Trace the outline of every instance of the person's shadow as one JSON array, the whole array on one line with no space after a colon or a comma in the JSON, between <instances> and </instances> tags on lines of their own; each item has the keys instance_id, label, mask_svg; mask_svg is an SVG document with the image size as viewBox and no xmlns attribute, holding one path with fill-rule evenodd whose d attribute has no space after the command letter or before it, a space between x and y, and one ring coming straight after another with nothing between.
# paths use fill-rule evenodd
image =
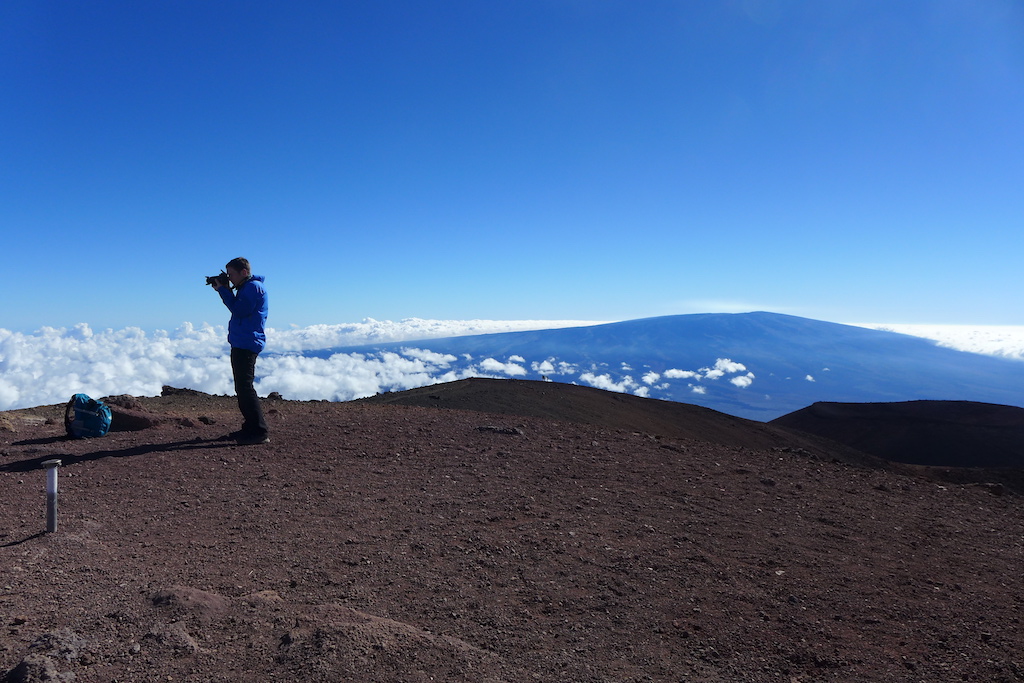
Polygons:
<instances>
[{"instance_id":1,"label":"person's shadow","mask_svg":"<svg viewBox=\"0 0 1024 683\"><path fill-rule=\"evenodd\" d=\"M44 536L46 532L42 531L22 539L5 543L0 544L0 548L4 548L16 546L34 539Z\"/></svg>"},{"instance_id":2,"label":"person's shadow","mask_svg":"<svg viewBox=\"0 0 1024 683\"><path fill-rule=\"evenodd\" d=\"M102 450L80 455L51 454L0 465L0 472L24 472L45 469L44 462L58 457L64 466L110 457L132 457L156 452L179 451L199 449L220 448L236 444L232 439L224 437L213 439L194 438L187 441L138 445L129 448L109 450ZM52 444L68 440L67 436L56 436L19 441L13 445L43 445ZM48 532L39 532L25 538L0 544L0 548L13 547L44 536Z\"/></svg>"},{"instance_id":3,"label":"person's shadow","mask_svg":"<svg viewBox=\"0 0 1024 683\"><path fill-rule=\"evenodd\" d=\"M177 451L218 448L235 445L235 440L221 437L216 439L204 439L194 438L187 441L136 445L128 448L113 450L102 450L80 455L50 454L0 465L0 472L26 472L45 468L43 463L58 457L64 466L111 457L132 457L157 452ZM44 445L64 441L68 437L49 437L37 439L21 441L15 445Z\"/></svg>"}]
</instances>

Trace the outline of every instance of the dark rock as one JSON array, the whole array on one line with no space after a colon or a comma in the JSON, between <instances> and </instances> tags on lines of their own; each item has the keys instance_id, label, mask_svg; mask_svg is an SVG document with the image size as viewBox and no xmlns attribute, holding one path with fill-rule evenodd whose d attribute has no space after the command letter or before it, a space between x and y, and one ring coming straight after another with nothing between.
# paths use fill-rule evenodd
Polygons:
<instances>
[{"instance_id":1,"label":"dark rock","mask_svg":"<svg viewBox=\"0 0 1024 683\"><path fill-rule=\"evenodd\" d=\"M516 427L502 427L490 425L486 425L477 427L477 430L483 432L489 432L512 435L523 435L524 433L522 430Z\"/></svg>"},{"instance_id":2,"label":"dark rock","mask_svg":"<svg viewBox=\"0 0 1024 683\"><path fill-rule=\"evenodd\" d=\"M141 402L136 397L126 394L124 395L108 396L101 399L109 406L117 406L126 409L139 412L144 412L145 410Z\"/></svg>"},{"instance_id":3,"label":"dark rock","mask_svg":"<svg viewBox=\"0 0 1024 683\"><path fill-rule=\"evenodd\" d=\"M121 407L117 405L110 405L112 417L110 431L139 431L160 425L164 420L162 417L148 412Z\"/></svg>"}]
</instances>

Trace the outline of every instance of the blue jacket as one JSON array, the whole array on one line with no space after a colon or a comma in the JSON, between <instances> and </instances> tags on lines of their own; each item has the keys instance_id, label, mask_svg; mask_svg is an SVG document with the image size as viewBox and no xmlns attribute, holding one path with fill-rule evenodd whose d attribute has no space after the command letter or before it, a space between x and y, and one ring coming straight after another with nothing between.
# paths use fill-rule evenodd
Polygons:
<instances>
[{"instance_id":1,"label":"blue jacket","mask_svg":"<svg viewBox=\"0 0 1024 683\"><path fill-rule=\"evenodd\" d=\"M267 293L263 285L264 276L254 274L235 292L230 287L224 286L217 290L226 306L232 314L228 326L228 341L231 347L246 349L258 353L264 348L266 339L265 328L268 311L268 300Z\"/></svg>"}]
</instances>

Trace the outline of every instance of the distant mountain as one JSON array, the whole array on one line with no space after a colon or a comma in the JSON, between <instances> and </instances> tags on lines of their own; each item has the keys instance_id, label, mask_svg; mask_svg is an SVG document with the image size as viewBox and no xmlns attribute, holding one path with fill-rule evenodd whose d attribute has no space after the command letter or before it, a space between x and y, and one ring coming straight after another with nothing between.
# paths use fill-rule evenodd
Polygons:
<instances>
[{"instance_id":1,"label":"distant mountain","mask_svg":"<svg viewBox=\"0 0 1024 683\"><path fill-rule=\"evenodd\" d=\"M586 327L492 334L321 350L306 355L324 357L337 353L407 352L415 348L446 356L434 377L424 377L424 383L446 381L472 375L547 380L585 385L648 397L695 404L736 416L765 422L818 402L888 402L918 400L958 400L1024 406L1024 363L952 350L921 338L774 313L760 312L741 314L705 314L659 317Z\"/></svg>"},{"instance_id":2,"label":"distant mountain","mask_svg":"<svg viewBox=\"0 0 1024 683\"><path fill-rule=\"evenodd\" d=\"M1024 408L962 401L911 401L895 403L818 403L772 421L771 425L817 435L889 461L940 467L997 468L1024 469Z\"/></svg>"}]
</instances>

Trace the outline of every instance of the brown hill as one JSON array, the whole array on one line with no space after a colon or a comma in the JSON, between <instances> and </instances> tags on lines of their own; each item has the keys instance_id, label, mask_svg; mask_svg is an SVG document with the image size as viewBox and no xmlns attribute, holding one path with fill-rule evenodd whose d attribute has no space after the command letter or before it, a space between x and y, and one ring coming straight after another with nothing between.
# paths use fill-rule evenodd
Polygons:
<instances>
[{"instance_id":1,"label":"brown hill","mask_svg":"<svg viewBox=\"0 0 1024 683\"><path fill-rule=\"evenodd\" d=\"M875 403L843 403L821 402L774 420L770 424L815 434L891 461L943 467L1024 467L1024 408L975 402L918 400L907 402Z\"/></svg>"},{"instance_id":2,"label":"brown hill","mask_svg":"<svg viewBox=\"0 0 1024 683\"><path fill-rule=\"evenodd\" d=\"M130 410L155 417L97 440L64 440L59 405L0 414L0 674L12 681L255 681L787 681L1014 681L1022 678L1019 579L1022 570L1024 514L1017 498L818 458L790 449L721 443L749 437L725 434L711 440L537 417L361 402L266 402L273 443L239 447L221 437L238 425L234 399L173 391L132 404ZM62 458L59 528L45 534L45 459Z\"/></svg>"},{"instance_id":3,"label":"brown hill","mask_svg":"<svg viewBox=\"0 0 1024 683\"><path fill-rule=\"evenodd\" d=\"M447 383L427 386L360 399L360 402L477 411L513 416L535 417L645 433L657 438L695 439L738 448L779 449L802 452L811 456L868 466L884 466L883 462L862 452L816 436L734 416L696 405L646 398L570 384L527 380L471 378Z\"/></svg>"},{"instance_id":4,"label":"brown hill","mask_svg":"<svg viewBox=\"0 0 1024 683\"><path fill-rule=\"evenodd\" d=\"M891 462L921 466L914 469L953 481L1000 481L1020 492L1024 490L1024 409L1018 407L965 401L922 401L875 403L818 403L772 421L771 425L816 435Z\"/></svg>"}]
</instances>

